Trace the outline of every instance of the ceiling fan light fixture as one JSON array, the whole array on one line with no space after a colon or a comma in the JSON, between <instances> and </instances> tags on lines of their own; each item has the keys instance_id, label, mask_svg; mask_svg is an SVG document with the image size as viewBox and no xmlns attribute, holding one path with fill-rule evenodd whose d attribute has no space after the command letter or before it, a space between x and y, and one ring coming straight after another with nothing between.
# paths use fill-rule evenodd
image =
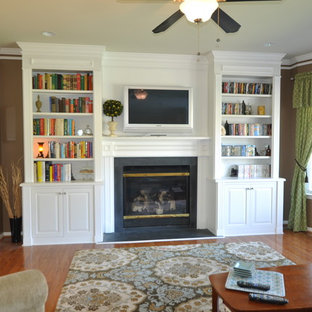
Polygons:
<instances>
[{"instance_id":1,"label":"ceiling fan light fixture","mask_svg":"<svg viewBox=\"0 0 312 312\"><path fill-rule=\"evenodd\" d=\"M200 22L204 22L208 21L213 13L218 7L218 1L216 0L184 0L180 5L180 9L185 15L187 19L191 22L195 23Z\"/></svg>"}]
</instances>

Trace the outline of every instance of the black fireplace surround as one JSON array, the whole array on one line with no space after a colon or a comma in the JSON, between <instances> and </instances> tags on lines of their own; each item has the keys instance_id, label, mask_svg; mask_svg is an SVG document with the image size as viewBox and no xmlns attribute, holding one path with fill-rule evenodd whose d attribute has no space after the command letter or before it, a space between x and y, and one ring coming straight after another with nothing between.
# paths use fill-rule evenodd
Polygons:
<instances>
[{"instance_id":1,"label":"black fireplace surround","mask_svg":"<svg viewBox=\"0 0 312 312\"><path fill-rule=\"evenodd\" d=\"M196 228L197 204L197 157L119 157L114 159L115 199L115 232L121 232L128 229L141 228L153 228L165 226L172 228L186 227L191 228Z\"/></svg>"}]
</instances>

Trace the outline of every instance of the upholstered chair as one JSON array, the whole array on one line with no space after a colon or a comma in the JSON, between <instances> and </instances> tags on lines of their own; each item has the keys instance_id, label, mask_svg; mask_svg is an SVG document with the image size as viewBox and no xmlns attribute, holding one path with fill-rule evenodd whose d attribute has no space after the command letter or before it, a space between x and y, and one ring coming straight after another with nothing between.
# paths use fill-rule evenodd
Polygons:
<instances>
[{"instance_id":1,"label":"upholstered chair","mask_svg":"<svg viewBox=\"0 0 312 312\"><path fill-rule=\"evenodd\" d=\"M45 312L45 304L48 294L48 285L45 277L39 270L26 270L19 272L10 274L0 277L0 312Z\"/></svg>"}]
</instances>

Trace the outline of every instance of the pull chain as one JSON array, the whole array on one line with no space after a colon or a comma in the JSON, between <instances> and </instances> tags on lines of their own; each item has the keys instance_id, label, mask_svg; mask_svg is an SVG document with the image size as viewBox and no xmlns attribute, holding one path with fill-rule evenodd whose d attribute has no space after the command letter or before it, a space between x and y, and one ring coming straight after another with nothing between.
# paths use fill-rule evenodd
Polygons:
<instances>
[{"instance_id":1,"label":"pull chain","mask_svg":"<svg viewBox=\"0 0 312 312\"><path fill-rule=\"evenodd\" d=\"M200 56L200 37L199 26L199 22L195 23L197 24L197 56Z\"/></svg>"},{"instance_id":2,"label":"pull chain","mask_svg":"<svg viewBox=\"0 0 312 312\"><path fill-rule=\"evenodd\" d=\"M220 48L220 42L221 40L219 34L220 36L220 11L218 6L217 11L217 22L218 28L217 35L216 44L216 48Z\"/></svg>"}]
</instances>

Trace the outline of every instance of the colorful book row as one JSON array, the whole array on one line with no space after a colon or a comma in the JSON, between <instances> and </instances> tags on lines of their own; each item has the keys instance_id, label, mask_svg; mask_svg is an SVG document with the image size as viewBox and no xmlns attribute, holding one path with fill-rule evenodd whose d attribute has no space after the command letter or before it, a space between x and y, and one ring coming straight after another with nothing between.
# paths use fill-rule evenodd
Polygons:
<instances>
[{"instance_id":1,"label":"colorful book row","mask_svg":"<svg viewBox=\"0 0 312 312\"><path fill-rule=\"evenodd\" d=\"M54 141L51 141L47 143L49 148L48 153L48 158L79 158L77 159L84 158L92 158L93 156L93 143L91 142L86 141L76 142L71 141L64 143L62 143Z\"/></svg>"},{"instance_id":2,"label":"colorful book row","mask_svg":"<svg viewBox=\"0 0 312 312\"><path fill-rule=\"evenodd\" d=\"M255 83L235 82L222 82L222 93L231 94L260 94L267 95L272 94L272 84L266 83Z\"/></svg>"},{"instance_id":3,"label":"colorful book row","mask_svg":"<svg viewBox=\"0 0 312 312\"><path fill-rule=\"evenodd\" d=\"M241 103L227 103L223 102L222 105L222 109L221 113L224 115L253 115L251 114L265 115L265 105L258 105L257 107L253 107L250 105L246 105L243 100L243 102Z\"/></svg>"},{"instance_id":4,"label":"colorful book row","mask_svg":"<svg viewBox=\"0 0 312 312\"><path fill-rule=\"evenodd\" d=\"M228 157L235 156L244 156L249 157L256 156L256 151L257 153L256 146L252 144L248 144L250 145L222 145L222 156L230 156Z\"/></svg>"},{"instance_id":5,"label":"colorful book row","mask_svg":"<svg viewBox=\"0 0 312 312\"><path fill-rule=\"evenodd\" d=\"M226 122L224 126L226 131L226 135L239 136L268 136L272 135L272 124L261 124L257 123L249 124L229 124Z\"/></svg>"},{"instance_id":6,"label":"colorful book row","mask_svg":"<svg viewBox=\"0 0 312 312\"><path fill-rule=\"evenodd\" d=\"M71 168L71 164L52 164L52 162L48 161L36 161L34 164L34 178L35 182L70 182L71 180L72 172Z\"/></svg>"},{"instance_id":7,"label":"colorful book row","mask_svg":"<svg viewBox=\"0 0 312 312\"><path fill-rule=\"evenodd\" d=\"M53 96L49 98L50 108L50 112L57 112L78 113L93 113L93 100L89 97L81 97L73 99L69 98L58 98Z\"/></svg>"},{"instance_id":8,"label":"colorful book row","mask_svg":"<svg viewBox=\"0 0 312 312\"><path fill-rule=\"evenodd\" d=\"M238 165L238 178L243 178L247 179L254 178L269 178L270 176L270 170L271 166L269 165Z\"/></svg>"},{"instance_id":9,"label":"colorful book row","mask_svg":"<svg viewBox=\"0 0 312 312\"><path fill-rule=\"evenodd\" d=\"M62 136L74 136L75 134L75 120L73 119L50 118L34 118L33 121L33 135L41 135Z\"/></svg>"},{"instance_id":10,"label":"colorful book row","mask_svg":"<svg viewBox=\"0 0 312 312\"><path fill-rule=\"evenodd\" d=\"M66 74L46 73L38 73L33 75L32 79L33 89L57 90L93 90L93 74L89 73Z\"/></svg>"}]
</instances>

